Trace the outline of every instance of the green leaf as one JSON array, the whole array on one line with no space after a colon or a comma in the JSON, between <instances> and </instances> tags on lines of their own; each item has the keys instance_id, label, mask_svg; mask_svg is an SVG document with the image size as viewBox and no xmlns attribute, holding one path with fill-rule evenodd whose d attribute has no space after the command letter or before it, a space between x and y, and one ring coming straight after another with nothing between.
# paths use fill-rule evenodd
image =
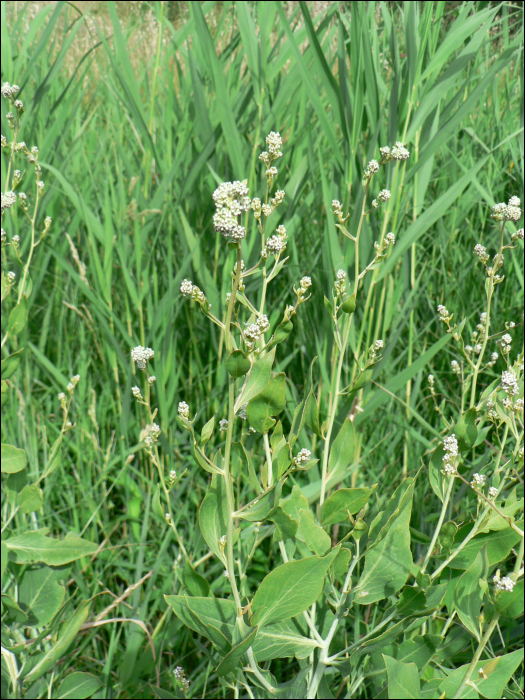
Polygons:
<instances>
[{"instance_id":1,"label":"green leaf","mask_svg":"<svg viewBox=\"0 0 525 700\"><path fill-rule=\"evenodd\" d=\"M383 658L385 663L388 679L388 698L396 700L399 698L404 698L408 699L421 697L420 690L420 682L418 669L415 663L404 663L383 654Z\"/></svg>"},{"instance_id":2,"label":"green leaf","mask_svg":"<svg viewBox=\"0 0 525 700\"><path fill-rule=\"evenodd\" d=\"M308 688L307 683L307 676L310 671L309 667L301 669L291 680L283 683L279 683L273 696L278 700L302 700L306 697ZM319 687L320 692L324 678L322 678ZM327 696L318 694L319 697L327 698Z\"/></svg>"},{"instance_id":3,"label":"green leaf","mask_svg":"<svg viewBox=\"0 0 525 700\"><path fill-rule=\"evenodd\" d=\"M24 349L23 348L8 356L1 361L1 376L2 380L9 379L15 372L19 364L21 359L22 353Z\"/></svg>"},{"instance_id":4,"label":"green leaf","mask_svg":"<svg viewBox=\"0 0 525 700\"><path fill-rule=\"evenodd\" d=\"M201 431L200 444L201 448L205 446L211 437L213 433L215 422L215 416L213 416L204 426Z\"/></svg>"},{"instance_id":5,"label":"green leaf","mask_svg":"<svg viewBox=\"0 0 525 700\"><path fill-rule=\"evenodd\" d=\"M164 595L166 603L172 607L175 614L183 623L195 632L204 636L211 640L213 635L211 628L220 633L227 644L223 649L226 654L231 647L237 610L233 600L208 597L192 597L181 595Z\"/></svg>"},{"instance_id":6,"label":"green leaf","mask_svg":"<svg viewBox=\"0 0 525 700\"><path fill-rule=\"evenodd\" d=\"M22 297L15 307L10 312L8 324L8 333L12 336L20 333L26 325L28 316L28 303L26 295Z\"/></svg>"},{"instance_id":7,"label":"green leaf","mask_svg":"<svg viewBox=\"0 0 525 700\"><path fill-rule=\"evenodd\" d=\"M257 626L243 641L233 647L223 659L217 668L216 673L220 676L224 676L231 672L240 665L243 656L249 649L252 645L256 637L258 630Z\"/></svg>"},{"instance_id":8,"label":"green leaf","mask_svg":"<svg viewBox=\"0 0 525 700\"><path fill-rule=\"evenodd\" d=\"M83 699L91 697L103 684L97 677L91 674L83 672L75 672L68 675L59 687L56 696L58 699L75 698Z\"/></svg>"},{"instance_id":9,"label":"green leaf","mask_svg":"<svg viewBox=\"0 0 525 700\"><path fill-rule=\"evenodd\" d=\"M22 513L27 513L39 510L41 508L43 501L43 491L34 484L24 487L18 497L18 502L19 508Z\"/></svg>"},{"instance_id":10,"label":"green leaf","mask_svg":"<svg viewBox=\"0 0 525 700\"><path fill-rule=\"evenodd\" d=\"M307 547L318 556L322 556L330 549L331 541L329 535L315 522L313 512L309 509L301 509L299 513L299 524L302 536Z\"/></svg>"},{"instance_id":11,"label":"green leaf","mask_svg":"<svg viewBox=\"0 0 525 700\"><path fill-rule=\"evenodd\" d=\"M500 591L496 597L495 607L500 616L509 618L516 619L522 615L524 610L524 582L522 578L515 585L512 592L506 591Z\"/></svg>"},{"instance_id":12,"label":"green leaf","mask_svg":"<svg viewBox=\"0 0 525 700\"><path fill-rule=\"evenodd\" d=\"M304 412L304 418L306 427L312 432L320 438L321 434L319 426L319 411L316 397L312 389L311 389L306 401Z\"/></svg>"},{"instance_id":13,"label":"green leaf","mask_svg":"<svg viewBox=\"0 0 525 700\"><path fill-rule=\"evenodd\" d=\"M274 541L282 541L296 536L298 525L297 521L293 519L285 512L281 506L278 506L272 513L268 519L275 524L275 531L273 537Z\"/></svg>"},{"instance_id":14,"label":"green leaf","mask_svg":"<svg viewBox=\"0 0 525 700\"><path fill-rule=\"evenodd\" d=\"M2 609L3 607L2 614L6 612L5 609L7 609L7 615L11 620L17 623L25 625L27 622L28 617L26 613L21 608L15 600L10 595L6 593L1 594Z\"/></svg>"},{"instance_id":15,"label":"green leaf","mask_svg":"<svg viewBox=\"0 0 525 700\"><path fill-rule=\"evenodd\" d=\"M453 432L458 440L459 451L465 451L470 449L476 441L478 433L475 421L477 413L475 408L471 408L463 415L455 426Z\"/></svg>"},{"instance_id":16,"label":"green leaf","mask_svg":"<svg viewBox=\"0 0 525 700\"><path fill-rule=\"evenodd\" d=\"M340 550L330 569L336 579L338 579L345 576L348 571L349 563L352 558L352 551L349 549L343 546Z\"/></svg>"},{"instance_id":17,"label":"green leaf","mask_svg":"<svg viewBox=\"0 0 525 700\"><path fill-rule=\"evenodd\" d=\"M230 354L226 360L226 368L231 377L237 378L245 375L251 369L251 362L241 350L237 349Z\"/></svg>"},{"instance_id":18,"label":"green leaf","mask_svg":"<svg viewBox=\"0 0 525 700\"><path fill-rule=\"evenodd\" d=\"M186 587L193 597L205 597L209 596L210 588L208 583L205 578L200 575L191 565L186 559L185 565L184 582Z\"/></svg>"},{"instance_id":19,"label":"green leaf","mask_svg":"<svg viewBox=\"0 0 525 700\"><path fill-rule=\"evenodd\" d=\"M353 515L362 509L366 505L373 489L365 488L338 489L331 495L323 505L321 523L324 527L340 522L348 520L348 512Z\"/></svg>"},{"instance_id":20,"label":"green leaf","mask_svg":"<svg viewBox=\"0 0 525 700\"><path fill-rule=\"evenodd\" d=\"M364 570L354 591L354 600L360 604L369 604L388 597L399 591L406 581L412 568L412 557L410 545L410 533L409 529L414 485L414 480L410 478L405 480L398 488L391 499L391 503L395 504L395 508L382 527L375 540L369 546L366 553ZM369 535L371 539L376 530L373 521ZM400 498L398 492L403 494Z\"/></svg>"},{"instance_id":21,"label":"green leaf","mask_svg":"<svg viewBox=\"0 0 525 700\"><path fill-rule=\"evenodd\" d=\"M22 471L25 467L27 463L27 459L25 451L23 450L7 444L1 444L1 472L10 474Z\"/></svg>"},{"instance_id":22,"label":"green leaf","mask_svg":"<svg viewBox=\"0 0 525 700\"><path fill-rule=\"evenodd\" d=\"M242 394L242 398L238 402L239 405L246 403L262 392L270 380L271 370L275 357L275 348L263 357L258 359L253 365L250 371L246 385Z\"/></svg>"},{"instance_id":23,"label":"green leaf","mask_svg":"<svg viewBox=\"0 0 525 700\"><path fill-rule=\"evenodd\" d=\"M28 674L24 676L24 682L31 683L38 679L57 663L66 653L72 643L78 636L80 629L87 619L90 612L90 602L86 601L81 603L79 607L75 612L70 620L66 621L61 627L58 633L57 638L49 650L38 657L35 666L32 667Z\"/></svg>"},{"instance_id":24,"label":"green leaf","mask_svg":"<svg viewBox=\"0 0 525 700\"><path fill-rule=\"evenodd\" d=\"M249 624L259 627L291 618L299 615L317 600L322 591L325 575L340 549L336 548L326 556L322 558L315 556L300 560L286 563L274 569L263 580L252 601L252 617Z\"/></svg>"},{"instance_id":25,"label":"green leaf","mask_svg":"<svg viewBox=\"0 0 525 700\"><path fill-rule=\"evenodd\" d=\"M227 533L227 512L226 497L224 491L224 483L222 478L214 476L211 483L209 490L202 503L199 512L199 523L202 534L208 546L226 567L226 558L223 550L219 545L219 539Z\"/></svg>"},{"instance_id":26,"label":"green leaf","mask_svg":"<svg viewBox=\"0 0 525 700\"><path fill-rule=\"evenodd\" d=\"M316 641L303 635L298 628L297 623L293 620L287 620L279 623L272 624L260 629L252 648L256 660L260 663L264 661L295 656L299 659L307 658L319 645Z\"/></svg>"},{"instance_id":27,"label":"green leaf","mask_svg":"<svg viewBox=\"0 0 525 700\"><path fill-rule=\"evenodd\" d=\"M353 462L356 446L356 441L354 427L352 421L348 418L346 418L336 438L331 447L330 452L328 466L328 478L332 478L337 473L345 470Z\"/></svg>"},{"instance_id":28,"label":"green leaf","mask_svg":"<svg viewBox=\"0 0 525 700\"><path fill-rule=\"evenodd\" d=\"M520 535L508 526L505 530L481 534L476 536L465 545L462 549L449 563L450 568L457 569L466 569L472 564L480 550L486 543L489 565L492 566L504 560L509 554L511 550L520 540ZM463 542L466 533L462 532L464 528L460 528L456 537L456 542ZM523 520L517 525L523 529Z\"/></svg>"},{"instance_id":29,"label":"green leaf","mask_svg":"<svg viewBox=\"0 0 525 700\"><path fill-rule=\"evenodd\" d=\"M522 648L517 651L487 660L479 660L478 665L488 679L480 678L476 668L475 680L477 692L490 700L494 698L501 698L510 679L524 659L524 652ZM441 682L438 692L440 697L453 698L457 697L457 690L467 671L469 665L464 665L454 670L446 679Z\"/></svg>"},{"instance_id":30,"label":"green leaf","mask_svg":"<svg viewBox=\"0 0 525 700\"><path fill-rule=\"evenodd\" d=\"M267 434L276 422L272 417L280 414L286 405L285 393L286 383L286 375L282 373L275 376L259 394L248 403L247 410L248 421L253 428L263 434Z\"/></svg>"},{"instance_id":31,"label":"green leaf","mask_svg":"<svg viewBox=\"0 0 525 700\"><path fill-rule=\"evenodd\" d=\"M299 522L300 514L300 509L309 510L309 504L307 499L303 494L300 487L296 484L295 484L292 489L290 496L280 502L280 504L283 509L290 517Z\"/></svg>"},{"instance_id":32,"label":"green leaf","mask_svg":"<svg viewBox=\"0 0 525 700\"><path fill-rule=\"evenodd\" d=\"M41 566L37 568L30 568L25 571L19 589L19 604L28 616L27 625L42 627L49 624L58 612L62 604L65 593L65 586L58 582L66 577L67 571L45 566Z\"/></svg>"},{"instance_id":33,"label":"green leaf","mask_svg":"<svg viewBox=\"0 0 525 700\"><path fill-rule=\"evenodd\" d=\"M289 320L283 320L279 325L270 339L266 347L266 350L269 350L273 348L278 344L284 341L293 330L293 323ZM270 278L267 279L270 281Z\"/></svg>"},{"instance_id":34,"label":"green leaf","mask_svg":"<svg viewBox=\"0 0 525 700\"><path fill-rule=\"evenodd\" d=\"M49 565L56 566L66 564L86 556L91 556L98 549L98 545L83 539L74 533L69 532L63 540L58 540L47 536L48 529L29 531L21 535L4 540L9 552L9 559L19 564L37 563L42 562Z\"/></svg>"},{"instance_id":35,"label":"green leaf","mask_svg":"<svg viewBox=\"0 0 525 700\"><path fill-rule=\"evenodd\" d=\"M486 544L479 552L471 565L461 576L456 584L454 596L454 603L460 620L476 639L480 642L480 623L479 618L484 594L480 584L480 579L484 581L487 579L489 566L488 564L487 549Z\"/></svg>"}]
</instances>

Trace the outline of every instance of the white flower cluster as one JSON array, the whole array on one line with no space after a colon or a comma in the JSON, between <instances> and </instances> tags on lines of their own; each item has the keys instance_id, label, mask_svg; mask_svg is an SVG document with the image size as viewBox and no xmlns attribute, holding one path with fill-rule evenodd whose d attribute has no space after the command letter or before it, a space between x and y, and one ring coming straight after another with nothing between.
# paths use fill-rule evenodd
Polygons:
<instances>
[{"instance_id":1,"label":"white flower cluster","mask_svg":"<svg viewBox=\"0 0 525 700\"><path fill-rule=\"evenodd\" d=\"M445 455L443 456L444 468L446 475L450 476L456 474L456 468L453 462L459 453L458 448L458 442L454 433L444 439L443 448Z\"/></svg>"},{"instance_id":2,"label":"white flower cluster","mask_svg":"<svg viewBox=\"0 0 525 700\"><path fill-rule=\"evenodd\" d=\"M374 342L374 344L369 348L370 358L369 362L374 362L377 358L378 353L383 349L384 345L383 340L379 339Z\"/></svg>"},{"instance_id":3,"label":"white flower cluster","mask_svg":"<svg viewBox=\"0 0 525 700\"><path fill-rule=\"evenodd\" d=\"M172 485L176 479L177 474L175 470L170 470L169 475L169 484Z\"/></svg>"},{"instance_id":4,"label":"white flower cluster","mask_svg":"<svg viewBox=\"0 0 525 700\"><path fill-rule=\"evenodd\" d=\"M492 486L489 488L488 495L489 499L493 500L497 497L498 493L498 489L496 487Z\"/></svg>"},{"instance_id":5,"label":"white flower cluster","mask_svg":"<svg viewBox=\"0 0 525 700\"><path fill-rule=\"evenodd\" d=\"M200 288L192 283L191 280L184 279L181 284L180 291L186 298L192 299L196 301L202 305L206 301L206 297Z\"/></svg>"},{"instance_id":6,"label":"white flower cluster","mask_svg":"<svg viewBox=\"0 0 525 700\"><path fill-rule=\"evenodd\" d=\"M73 393L74 390L80 380L80 375L76 375L72 376L66 388L68 392Z\"/></svg>"},{"instance_id":7,"label":"white flower cluster","mask_svg":"<svg viewBox=\"0 0 525 700\"><path fill-rule=\"evenodd\" d=\"M379 163L375 160L371 160L368 164L365 170L365 177L368 178L373 177L371 176L379 171Z\"/></svg>"},{"instance_id":8,"label":"white flower cluster","mask_svg":"<svg viewBox=\"0 0 525 700\"><path fill-rule=\"evenodd\" d=\"M387 240L389 244L394 245L395 243L395 236L393 232L389 232L386 236L386 240Z\"/></svg>"},{"instance_id":9,"label":"white flower cluster","mask_svg":"<svg viewBox=\"0 0 525 700\"><path fill-rule=\"evenodd\" d=\"M486 247L482 245L478 243L478 244L475 245L474 249L474 253L484 265L487 263L490 257L486 251Z\"/></svg>"},{"instance_id":10,"label":"white flower cluster","mask_svg":"<svg viewBox=\"0 0 525 700\"><path fill-rule=\"evenodd\" d=\"M387 162L393 160L407 160L410 154L401 142L396 142L394 147L391 149L387 146L379 148L382 158L382 162Z\"/></svg>"},{"instance_id":11,"label":"white flower cluster","mask_svg":"<svg viewBox=\"0 0 525 700\"><path fill-rule=\"evenodd\" d=\"M332 200L332 213L338 217L338 218L342 218L343 214L342 209L342 204L337 200Z\"/></svg>"},{"instance_id":12,"label":"white flower cluster","mask_svg":"<svg viewBox=\"0 0 525 700\"><path fill-rule=\"evenodd\" d=\"M189 405L184 401L178 403L178 414L180 418L187 420L189 420Z\"/></svg>"},{"instance_id":13,"label":"white flower cluster","mask_svg":"<svg viewBox=\"0 0 525 700\"><path fill-rule=\"evenodd\" d=\"M268 254L276 256L285 250L287 241L286 236L286 228L281 224L276 230L276 235L271 236L266 243L264 251ZM264 257L263 252L261 255Z\"/></svg>"},{"instance_id":14,"label":"white flower cluster","mask_svg":"<svg viewBox=\"0 0 525 700\"><path fill-rule=\"evenodd\" d=\"M137 365L138 369L142 370L146 370L147 362L154 357L154 351L150 348L145 348L141 346L137 346L131 350L131 358Z\"/></svg>"},{"instance_id":15,"label":"white flower cluster","mask_svg":"<svg viewBox=\"0 0 525 700\"><path fill-rule=\"evenodd\" d=\"M372 206L374 209L379 207L379 206L387 201L391 198L391 193L388 189L384 189L378 193L377 199L372 200Z\"/></svg>"},{"instance_id":16,"label":"white flower cluster","mask_svg":"<svg viewBox=\"0 0 525 700\"><path fill-rule=\"evenodd\" d=\"M144 442L147 448L150 449L152 448L154 443L157 442L161 432L160 428L155 422L151 426L147 426L146 431L147 429L147 434L144 439Z\"/></svg>"},{"instance_id":17,"label":"white flower cluster","mask_svg":"<svg viewBox=\"0 0 525 700\"><path fill-rule=\"evenodd\" d=\"M266 138L266 144L269 152L262 152L259 156L259 160L263 161L268 169L273 161L283 155L281 151L282 143L282 138L278 132L270 132Z\"/></svg>"},{"instance_id":18,"label":"white flower cluster","mask_svg":"<svg viewBox=\"0 0 525 700\"><path fill-rule=\"evenodd\" d=\"M453 315L448 311L444 305L438 305L437 310L437 312L439 316L439 320L443 322L447 322L448 323L451 319L452 320Z\"/></svg>"},{"instance_id":19,"label":"white flower cluster","mask_svg":"<svg viewBox=\"0 0 525 700\"><path fill-rule=\"evenodd\" d=\"M482 488L485 486L486 480L487 477L478 473L475 473L469 485L473 488Z\"/></svg>"},{"instance_id":20,"label":"white flower cluster","mask_svg":"<svg viewBox=\"0 0 525 700\"><path fill-rule=\"evenodd\" d=\"M299 451L299 452L293 461L296 466L303 464L309 461L311 457L311 451L305 448L304 448Z\"/></svg>"},{"instance_id":21,"label":"white flower cluster","mask_svg":"<svg viewBox=\"0 0 525 700\"><path fill-rule=\"evenodd\" d=\"M502 354L506 355L510 353L511 348L512 338L510 334L506 333L496 342L500 347Z\"/></svg>"},{"instance_id":22,"label":"white flower cluster","mask_svg":"<svg viewBox=\"0 0 525 700\"><path fill-rule=\"evenodd\" d=\"M237 416L243 420L247 420L247 411L246 411L248 403L244 403L246 404L241 405L237 412Z\"/></svg>"},{"instance_id":23,"label":"white flower cluster","mask_svg":"<svg viewBox=\"0 0 525 700\"><path fill-rule=\"evenodd\" d=\"M132 393L135 399L136 398L138 400L143 401L143 397L141 393L141 389L137 386L133 386L135 387L132 387Z\"/></svg>"},{"instance_id":24,"label":"white flower cluster","mask_svg":"<svg viewBox=\"0 0 525 700\"><path fill-rule=\"evenodd\" d=\"M228 420L226 419L221 419L219 422L219 427L220 431L224 432L227 431L228 425Z\"/></svg>"},{"instance_id":25,"label":"white flower cluster","mask_svg":"<svg viewBox=\"0 0 525 700\"><path fill-rule=\"evenodd\" d=\"M179 665L174 671L174 676L179 682L182 686L185 693L187 693L189 686L189 681L186 677L184 669Z\"/></svg>"},{"instance_id":26,"label":"white flower cluster","mask_svg":"<svg viewBox=\"0 0 525 700\"><path fill-rule=\"evenodd\" d=\"M334 288L337 296L342 296L346 289L347 273L343 269L339 269L336 274L336 280L334 284Z\"/></svg>"},{"instance_id":27,"label":"white flower cluster","mask_svg":"<svg viewBox=\"0 0 525 700\"><path fill-rule=\"evenodd\" d=\"M6 81L1 88L1 92L2 96L6 99L11 99L17 94L20 88L17 84L12 86Z\"/></svg>"},{"instance_id":28,"label":"white flower cluster","mask_svg":"<svg viewBox=\"0 0 525 700\"><path fill-rule=\"evenodd\" d=\"M262 314L258 317L257 322L257 324L262 334L266 332L270 329L270 323L268 318L266 314Z\"/></svg>"},{"instance_id":29,"label":"white flower cluster","mask_svg":"<svg viewBox=\"0 0 525 700\"><path fill-rule=\"evenodd\" d=\"M455 360L452 360L451 363L451 368L454 373L458 375L460 374L461 370L459 363Z\"/></svg>"},{"instance_id":30,"label":"white flower cluster","mask_svg":"<svg viewBox=\"0 0 525 700\"><path fill-rule=\"evenodd\" d=\"M518 221L521 217L522 213L521 208L521 202L519 198L514 196L508 200L508 204L500 203L494 205L492 216L496 221Z\"/></svg>"},{"instance_id":31,"label":"white flower cluster","mask_svg":"<svg viewBox=\"0 0 525 700\"><path fill-rule=\"evenodd\" d=\"M495 591L503 591L512 592L515 585L515 583L509 576L500 577L499 569L493 577L493 582L495 586Z\"/></svg>"},{"instance_id":32,"label":"white flower cluster","mask_svg":"<svg viewBox=\"0 0 525 700\"><path fill-rule=\"evenodd\" d=\"M6 208L7 209L13 206L16 201L16 194L11 191L5 193L1 193L1 208L2 214Z\"/></svg>"},{"instance_id":33,"label":"white flower cluster","mask_svg":"<svg viewBox=\"0 0 525 700\"><path fill-rule=\"evenodd\" d=\"M523 228L519 228L515 233L511 234L511 238L512 240L516 240L519 239L523 241L524 239L524 230Z\"/></svg>"},{"instance_id":34,"label":"white flower cluster","mask_svg":"<svg viewBox=\"0 0 525 700\"><path fill-rule=\"evenodd\" d=\"M513 369L502 371L501 380L501 387L505 392L508 396L514 396L518 394L519 390L517 377Z\"/></svg>"},{"instance_id":35,"label":"white flower cluster","mask_svg":"<svg viewBox=\"0 0 525 700\"><path fill-rule=\"evenodd\" d=\"M304 276L300 281L299 285L300 285L298 290L294 289L295 292L299 300L303 300L303 298L309 288L311 287L312 283L310 276Z\"/></svg>"},{"instance_id":36,"label":"white flower cluster","mask_svg":"<svg viewBox=\"0 0 525 700\"><path fill-rule=\"evenodd\" d=\"M241 182L239 181L222 183L213 193L213 199L216 206L217 210L213 217L214 229L232 241L238 241L242 239L246 236L246 231L244 227L239 224L236 217L240 216L242 212L248 211L251 207L251 201L248 194L247 180Z\"/></svg>"},{"instance_id":37,"label":"white flower cluster","mask_svg":"<svg viewBox=\"0 0 525 700\"><path fill-rule=\"evenodd\" d=\"M265 332L269 330L270 326L268 318L265 314L261 314L258 318L255 323L246 326L243 333L246 347L249 352L253 351L255 344Z\"/></svg>"}]
</instances>

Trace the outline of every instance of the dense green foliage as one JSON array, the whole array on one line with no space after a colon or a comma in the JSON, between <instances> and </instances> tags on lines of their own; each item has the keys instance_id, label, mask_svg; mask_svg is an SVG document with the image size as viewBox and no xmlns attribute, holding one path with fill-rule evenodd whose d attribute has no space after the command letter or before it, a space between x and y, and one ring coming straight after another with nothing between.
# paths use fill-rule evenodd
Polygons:
<instances>
[{"instance_id":1,"label":"dense green foliage","mask_svg":"<svg viewBox=\"0 0 525 700\"><path fill-rule=\"evenodd\" d=\"M70 672L88 672L100 679L94 697L171 697L152 686L181 695L172 670L183 665L190 680L189 697L235 697L220 681L211 643L185 627L163 597L182 594L230 596L223 563L209 552L199 529L197 511L208 489L210 476L192 458L189 434L177 419L177 403L187 401L200 429L212 416L227 417L228 379L224 334L178 292L183 278L191 279L204 291L217 318L224 318L235 255L213 229L213 192L222 181L247 179L251 197L265 195L258 156L269 131L280 131L284 141L278 184L287 195L271 224L288 228L287 264L268 290L267 314L274 329L302 276L312 277L312 297L299 310L290 333L277 348L274 371L286 373L286 407L280 417L286 432L308 384L312 362L321 423L326 418L335 341L323 296L330 298L336 270L354 266L354 244L336 228L331 201L339 198L353 228L362 212L364 167L384 145L402 141L411 152L410 161L380 170L378 185L393 192L382 213L365 219L359 245L363 261L373 258L373 243L392 230L397 241L383 265L365 278L350 335L351 358L383 338L384 354L358 398L355 457L343 485L374 490L372 516L383 510L405 477L416 477L410 523L412 560L421 566L442 507L429 483L427 469L447 423L455 424L464 409L450 361L458 356L436 315L437 304L445 304L470 339L484 307L484 277L472 249L481 242L493 256L500 244L490 214L493 205L523 192L523 7L518 3L330 3L317 15L305 3L208 1L174 12L172 3L143 3L126 17L125 3L106 2L92 14L67 3L2 3L1 81L19 85L25 108L19 131L27 146L37 145L45 188L36 224L40 231L48 215L54 222L31 260L27 326L4 346L2 357L24 348L17 371L2 388L2 441L26 450L28 476L2 475L2 527L12 536L45 527L60 541L73 532L83 537L82 558L47 561L67 566L65 599L72 599L53 625L75 616L74 641L56 665L23 685L28 697L65 697ZM155 348L153 401L161 431L159 451L163 472L178 471L170 496L174 522L192 566L186 560L159 504L158 475L138 441L146 421L130 390L138 381L129 350L138 345ZM496 331L523 320L523 243L505 252L505 280L497 287L492 312ZM435 666L453 670L471 662L477 643L462 616L434 658ZM523 644L523 605L516 615L503 616L483 659L520 650ZM258 548L247 577L252 592L282 561L268 538ZM351 697L386 697L386 682L397 675L393 653L383 669L362 678ZM459 483L445 518L467 528L476 511L476 495ZM359 607L341 637L348 646L374 628L377 608ZM62 429L59 395L74 375L81 375L68 415L75 428L64 432L50 466L50 451ZM30 244L22 211L15 209L2 222L9 240L19 234L21 259L25 261ZM11 515L17 492L38 480L44 502ZM469 477L499 451L492 437L469 454ZM345 696L350 670L324 678L319 697ZM271 660L271 673L283 684L301 670L294 657ZM257 233L253 217L241 252L247 268L258 261ZM286 483L287 495L295 483L319 488L320 468L316 465ZM505 697L523 697L522 666L509 671ZM502 374L502 361L479 376L480 391ZM354 407L355 394L342 402L335 421L338 430ZM3 269L23 270L10 247L2 249ZM320 440L312 428L301 445L320 452ZM25 622L7 602L4 625ZM355 364L343 364L343 388L355 379ZM12 650L23 641L3 628L3 643ZM261 279L246 280L247 295L258 296ZM2 134L11 135L5 116L11 107L2 99ZM515 540L495 565L509 555L507 571L513 570ZM2 697L8 693L9 677L2 657ZM395 635L365 652L383 654ZM334 543L350 530L348 523L331 532ZM29 167L22 188L29 193L35 182ZM30 635L55 633L36 621ZM410 641L420 630L401 636L410 662ZM216 430L212 443L217 452L224 435ZM31 561L10 565L7 577ZM523 348L516 332L512 357ZM425 378L436 376L434 397ZM3 150L2 191L8 168ZM324 523L339 522L328 508ZM523 493L523 462L516 482ZM102 626L79 626L100 619ZM432 634L441 634L439 617Z\"/></svg>"}]
</instances>

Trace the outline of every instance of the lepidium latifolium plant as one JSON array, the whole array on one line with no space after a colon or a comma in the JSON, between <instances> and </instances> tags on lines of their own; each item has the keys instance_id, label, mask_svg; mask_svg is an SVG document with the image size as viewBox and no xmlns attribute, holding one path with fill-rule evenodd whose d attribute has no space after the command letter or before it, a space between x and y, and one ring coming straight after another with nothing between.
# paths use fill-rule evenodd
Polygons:
<instances>
[{"instance_id":1,"label":"lepidium latifolium plant","mask_svg":"<svg viewBox=\"0 0 525 700\"><path fill-rule=\"evenodd\" d=\"M212 224L235 254L223 318L215 316L203 291L186 278L180 292L221 329L225 341L228 390L226 417L213 416L203 427L197 425L199 410L179 396L178 417L188 436L196 464L210 474L209 488L199 508L199 529L212 554L220 563L220 583L195 571L208 557L193 563L174 527L170 498L176 499L176 474L163 474L157 448L159 433L150 399L152 348L134 347L131 357L145 376L144 387L136 386L132 392L148 413L148 425L141 439L158 471L167 523L173 527L185 562L184 588L165 600L185 626L210 641L216 675L234 697L326 697L347 687L347 697L353 697L368 676L378 676L378 688L386 683L384 663L379 671L368 662L385 630L421 618L430 605L421 591L406 583L413 569L409 530L414 478L404 480L381 513L373 504L374 484L343 488L354 459L356 442L351 415L338 422L341 399L359 391L380 359L384 342L377 340L358 358L351 385L343 387L343 369L348 366L349 333L364 276L385 260L396 237L390 232L375 244L373 257L363 265L358 252L364 217L375 216L390 196L388 189L373 193L374 176L391 162L408 160L409 153L402 143L380 149L380 160L372 160L363 170L364 195L356 230L348 230L341 203L334 199L331 209L341 233L354 241L355 251L351 282L347 269L336 270L331 300L324 299L331 318L336 348L326 414L321 421L313 377L313 361L300 404L291 406L285 373L274 370L278 346L293 330L295 318L314 290L310 276L304 276L293 286L294 303L288 303L272 329L267 309L268 288L286 263L287 222L275 226L286 193L276 187L282 144L280 134L271 132L266 139L267 149L259 158L265 169L265 199L251 198L246 181L224 182L212 193L216 209ZM261 250L251 266L246 265L241 255L252 215ZM295 658L297 672L291 681L280 682L279 669L282 658ZM188 693L188 681L182 668L177 668L178 691ZM320 478L308 480L304 473L318 463ZM225 597L215 597L210 591L221 591ZM208 572L217 572L210 562ZM269 573L260 575L262 565ZM368 610L364 624L362 610Z\"/></svg>"},{"instance_id":2,"label":"lepidium latifolium plant","mask_svg":"<svg viewBox=\"0 0 525 700\"><path fill-rule=\"evenodd\" d=\"M42 200L45 190L37 146L28 147L19 139L24 103L18 98L19 86L3 83L0 93L10 109L6 116L12 137L1 136L3 191L1 195L1 237L2 259L1 288L2 310L2 443L1 450L2 494L2 639L3 696L13 698L24 697L29 687L35 697L48 693L59 696L71 685L67 680L62 686L68 650L89 614L90 604L87 600L77 605L66 598L62 579L68 579L71 571L69 564L96 551L97 545L71 533L61 540L49 536L49 528L41 525L51 521L44 490L61 465L61 448L67 433L75 428L72 418L74 396L80 377L77 373L64 381L64 391L57 392L55 401L59 422L48 432L56 437L50 445L46 440L41 453L23 449L18 407L31 401L26 388L30 380L18 381L20 363L24 361L27 350L20 339L28 321L32 284L30 273L35 251L50 231L52 221L49 216L41 217ZM65 621L66 613L69 618L58 633L58 626Z\"/></svg>"},{"instance_id":3,"label":"lepidium latifolium plant","mask_svg":"<svg viewBox=\"0 0 525 700\"><path fill-rule=\"evenodd\" d=\"M523 319L506 319L493 312L498 286L503 283L507 252L519 247L522 258L523 227L517 230L515 225L522 217L521 200L515 195L505 203L495 204L491 216L493 223L487 245L474 244L472 254L484 277L484 287L480 284L480 302L473 328L468 331L467 318L456 324L452 307L445 301L437 306L438 319L452 337L457 350L446 377L428 376L429 389L442 423L444 438L434 453L430 465L430 484L443 505L418 578L424 586L448 580L445 602L449 615L445 629L459 625L465 638L470 634L474 640L471 662L453 672L454 680L448 683L449 697L462 697L476 689L484 697L493 697L495 682L502 689L523 659L523 652L515 652L492 659L493 635L498 639L500 618L516 618L523 614L523 465L524 459L523 436ZM454 378L457 396L447 396L450 375ZM448 514L454 513L454 519L444 522ZM462 505L453 507L454 500Z\"/></svg>"}]
</instances>

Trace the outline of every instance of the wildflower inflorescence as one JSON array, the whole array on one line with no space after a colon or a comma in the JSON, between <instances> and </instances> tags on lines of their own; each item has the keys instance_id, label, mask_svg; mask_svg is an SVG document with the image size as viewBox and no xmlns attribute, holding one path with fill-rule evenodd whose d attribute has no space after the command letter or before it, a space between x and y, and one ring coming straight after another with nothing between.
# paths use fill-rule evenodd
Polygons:
<instances>
[{"instance_id":1,"label":"wildflower inflorescence","mask_svg":"<svg viewBox=\"0 0 525 700\"><path fill-rule=\"evenodd\" d=\"M311 451L303 447L296 456L293 461L295 466L299 466L306 463L310 460L311 456Z\"/></svg>"},{"instance_id":2,"label":"wildflower inflorescence","mask_svg":"<svg viewBox=\"0 0 525 700\"><path fill-rule=\"evenodd\" d=\"M445 455L443 456L444 468L446 475L450 476L456 474L456 467L454 462L459 453L458 444L455 434L452 434L444 439L443 448Z\"/></svg>"},{"instance_id":3,"label":"wildflower inflorescence","mask_svg":"<svg viewBox=\"0 0 525 700\"><path fill-rule=\"evenodd\" d=\"M521 208L521 200L516 196L514 196L509 199L507 204L501 203L496 204L493 208L492 217L497 221L518 221L521 217L522 213Z\"/></svg>"},{"instance_id":4,"label":"wildflower inflorescence","mask_svg":"<svg viewBox=\"0 0 525 700\"><path fill-rule=\"evenodd\" d=\"M213 192L213 197L216 207L216 212L213 217L213 221L214 229L233 242L238 242L246 236L246 229L238 222L238 218L244 212L248 211L251 206L251 201L248 194L247 180L240 182L241 181L227 182L223 183Z\"/></svg>"},{"instance_id":5,"label":"wildflower inflorescence","mask_svg":"<svg viewBox=\"0 0 525 700\"><path fill-rule=\"evenodd\" d=\"M150 348L145 348L141 346L137 346L132 349L131 354L131 358L136 364L138 369L142 370L142 371L146 370L147 364L154 356L154 351Z\"/></svg>"}]
</instances>

